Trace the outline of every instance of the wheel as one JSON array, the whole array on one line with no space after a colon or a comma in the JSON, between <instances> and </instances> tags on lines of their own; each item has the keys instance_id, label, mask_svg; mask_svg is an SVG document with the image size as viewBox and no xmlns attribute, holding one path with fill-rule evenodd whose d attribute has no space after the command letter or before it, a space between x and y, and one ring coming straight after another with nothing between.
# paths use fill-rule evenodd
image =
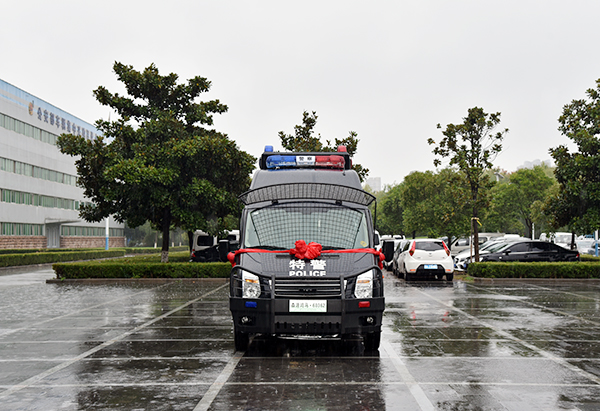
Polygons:
<instances>
[{"instance_id":1,"label":"wheel","mask_svg":"<svg viewBox=\"0 0 600 411\"><path fill-rule=\"evenodd\" d=\"M453 279L453 274L446 274L446 280L448 281L452 281Z\"/></svg>"},{"instance_id":2,"label":"wheel","mask_svg":"<svg viewBox=\"0 0 600 411\"><path fill-rule=\"evenodd\" d=\"M235 350L238 351L246 351L248 347L249 343L249 334L244 332L242 332L236 329L234 329L234 338Z\"/></svg>"},{"instance_id":3,"label":"wheel","mask_svg":"<svg viewBox=\"0 0 600 411\"><path fill-rule=\"evenodd\" d=\"M364 346L366 351L375 351L379 349L381 337L381 332L379 331L377 332L363 334L363 338Z\"/></svg>"}]
</instances>

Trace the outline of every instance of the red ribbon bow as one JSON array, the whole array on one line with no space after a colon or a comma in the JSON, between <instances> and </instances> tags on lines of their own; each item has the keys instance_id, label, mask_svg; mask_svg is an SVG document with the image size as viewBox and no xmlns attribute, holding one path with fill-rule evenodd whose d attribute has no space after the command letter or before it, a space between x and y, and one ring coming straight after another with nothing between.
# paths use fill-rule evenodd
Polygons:
<instances>
[{"instance_id":1,"label":"red ribbon bow","mask_svg":"<svg viewBox=\"0 0 600 411\"><path fill-rule=\"evenodd\" d=\"M297 240L295 243L295 248L288 251L293 255L298 259L307 259L311 260L316 258L321 255L322 247L320 243L311 242L307 245L304 240Z\"/></svg>"}]
</instances>

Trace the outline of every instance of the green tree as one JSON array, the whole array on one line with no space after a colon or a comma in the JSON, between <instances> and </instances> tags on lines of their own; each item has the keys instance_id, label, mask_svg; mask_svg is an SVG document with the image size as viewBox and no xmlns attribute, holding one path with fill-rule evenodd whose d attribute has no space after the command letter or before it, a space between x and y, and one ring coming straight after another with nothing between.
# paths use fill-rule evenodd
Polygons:
<instances>
[{"instance_id":1,"label":"green tree","mask_svg":"<svg viewBox=\"0 0 600 411\"><path fill-rule=\"evenodd\" d=\"M576 145L578 151L572 152L564 145L549 150L556 164L555 174L559 187L558 192L546 202L545 209L547 213L551 215L551 223L553 227L567 226L573 232L590 232L600 227L600 78L596 82L596 89L588 89L586 93L587 99L574 100L570 103L564 106L562 114L559 118L559 131Z\"/></svg>"},{"instance_id":2,"label":"green tree","mask_svg":"<svg viewBox=\"0 0 600 411\"><path fill-rule=\"evenodd\" d=\"M533 235L533 225L537 222L539 228L542 224L537 206L540 202L544 202L549 194L549 189L554 185L554 179L546 175L544 168L540 166L536 166L531 169L524 168L518 170L510 175L508 183L503 184L499 184L494 188L492 205L503 217L506 220L514 219L519 221L524 227L525 236L531 238Z\"/></svg>"},{"instance_id":3,"label":"green tree","mask_svg":"<svg viewBox=\"0 0 600 411\"><path fill-rule=\"evenodd\" d=\"M408 233L424 235L431 237L447 236L450 240L453 236L465 234L469 229L469 216L465 206L468 193L463 175L452 169L446 168L437 173L431 171L410 173L400 185L400 195L403 212L404 229Z\"/></svg>"},{"instance_id":4,"label":"green tree","mask_svg":"<svg viewBox=\"0 0 600 411\"><path fill-rule=\"evenodd\" d=\"M470 196L467 201L467 205L471 208L471 223L474 236L475 261L479 261L478 227L480 210L488 204L487 194L494 182L485 175L485 171L492 168L492 160L502 149L501 142L508 129L496 132L494 131L500 122L500 113L485 113L482 108L475 107L468 109L468 116L463 119L463 124L448 124L442 132L444 137L434 149L433 153L442 158L449 157L449 166L457 166L460 172L463 173L470 190ZM435 166L441 165L441 160L437 157L434 161ZM432 146L437 143L430 137L427 142ZM438 129L443 128L438 124Z\"/></svg>"},{"instance_id":5,"label":"green tree","mask_svg":"<svg viewBox=\"0 0 600 411\"><path fill-rule=\"evenodd\" d=\"M236 196L248 188L255 158L237 148L236 144L225 135L204 127L213 125L212 114L225 112L227 107L218 101L194 102L200 94L209 90L211 83L205 78L197 76L182 84L177 84L178 76L173 73L162 77L153 63L141 73L131 67L116 62L113 68L119 80L126 86L127 96L112 93L102 86L93 92L99 102L114 109L120 117L113 121L98 120L96 124L102 135L94 140L87 140L80 136L64 134L59 137L57 145L63 153L77 157L78 183L92 203L81 207L80 214L86 221L99 221L112 214L117 221L127 221L129 227L135 228L149 221L154 229L162 232L162 261L168 262L169 232L172 227L179 227L187 231L202 229L212 234L219 231L225 216L241 211Z\"/></svg>"},{"instance_id":6,"label":"green tree","mask_svg":"<svg viewBox=\"0 0 600 411\"><path fill-rule=\"evenodd\" d=\"M347 151L351 158L356 154L359 140L356 132L350 131L348 137L341 139L335 138L333 144L329 140L325 140L326 144L322 144L320 134L314 136L314 128L316 124L318 116L314 111L310 113L304 110L303 114L302 125L298 125L294 126L294 135L286 134L282 131L278 133L283 149L292 152L336 152L338 146L342 145L346 146ZM369 169L363 167L359 164L353 164L352 167L358 174L361 182L364 182L369 172Z\"/></svg>"},{"instance_id":7,"label":"green tree","mask_svg":"<svg viewBox=\"0 0 600 411\"><path fill-rule=\"evenodd\" d=\"M390 235L399 234L404 235L403 218L403 211L401 199L401 185L396 185L383 192L376 193L378 207L377 212L377 228L381 234L386 234Z\"/></svg>"}]
</instances>

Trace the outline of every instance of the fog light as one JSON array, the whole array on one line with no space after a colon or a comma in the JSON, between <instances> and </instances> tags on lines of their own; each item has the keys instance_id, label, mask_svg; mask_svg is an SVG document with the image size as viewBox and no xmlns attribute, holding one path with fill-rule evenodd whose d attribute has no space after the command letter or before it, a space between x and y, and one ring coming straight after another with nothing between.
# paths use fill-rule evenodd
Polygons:
<instances>
[{"instance_id":1,"label":"fog light","mask_svg":"<svg viewBox=\"0 0 600 411\"><path fill-rule=\"evenodd\" d=\"M240 322L243 324L247 324L251 321L250 320L247 316L243 316L242 318L241 316Z\"/></svg>"},{"instance_id":2,"label":"fog light","mask_svg":"<svg viewBox=\"0 0 600 411\"><path fill-rule=\"evenodd\" d=\"M374 322L374 318L372 317L367 317L366 320L367 324L373 324Z\"/></svg>"}]
</instances>

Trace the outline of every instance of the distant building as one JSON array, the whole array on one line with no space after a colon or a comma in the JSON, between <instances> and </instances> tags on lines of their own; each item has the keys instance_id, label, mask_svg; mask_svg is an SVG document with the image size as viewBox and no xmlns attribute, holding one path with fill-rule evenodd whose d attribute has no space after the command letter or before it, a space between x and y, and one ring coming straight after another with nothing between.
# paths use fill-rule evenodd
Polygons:
<instances>
[{"instance_id":1,"label":"distant building","mask_svg":"<svg viewBox=\"0 0 600 411\"><path fill-rule=\"evenodd\" d=\"M546 160L542 161L542 160L537 159L533 161L526 161L520 166L516 168L519 169L523 169L521 168L531 169L535 167L535 166L539 166L544 165L548 167L554 167L554 164L552 160Z\"/></svg>"},{"instance_id":2,"label":"distant building","mask_svg":"<svg viewBox=\"0 0 600 411\"><path fill-rule=\"evenodd\" d=\"M87 223L79 217L79 205L87 201L82 189L76 186L77 175L74 158L61 153L56 146L56 138L63 133L77 134L91 140L99 134L95 127L52 105L0 79L0 248L79 248L104 247L106 223ZM109 247L121 247L125 245L124 225L109 220Z\"/></svg>"},{"instance_id":3,"label":"distant building","mask_svg":"<svg viewBox=\"0 0 600 411\"><path fill-rule=\"evenodd\" d=\"M372 191L375 192L380 192L382 189L381 182L381 178L379 177L375 177L371 178L368 178L365 183L365 187L369 186Z\"/></svg>"}]
</instances>

